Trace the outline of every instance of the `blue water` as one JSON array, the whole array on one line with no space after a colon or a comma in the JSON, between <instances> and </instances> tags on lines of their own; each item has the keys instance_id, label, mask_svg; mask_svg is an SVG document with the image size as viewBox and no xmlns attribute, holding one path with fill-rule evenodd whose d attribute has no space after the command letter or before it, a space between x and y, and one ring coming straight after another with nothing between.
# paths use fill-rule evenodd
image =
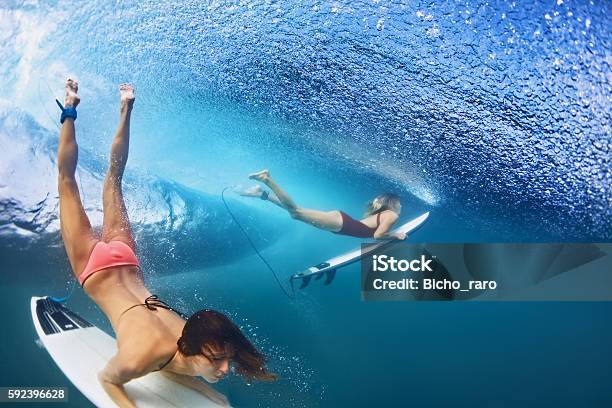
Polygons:
<instances>
[{"instance_id":1,"label":"blue water","mask_svg":"<svg viewBox=\"0 0 612 408\"><path fill-rule=\"evenodd\" d=\"M610 242L612 235L610 148L610 52L611 2L556 1L534 5L530 2L253 2L233 4L192 2L3 2L0 8L0 268L4 281L0 291L14 334L2 337L0 385L70 385L43 350L36 346L28 309L30 295L65 295L72 280L58 232L55 156L58 111L52 98L60 97L66 76L78 78L82 97L77 125L80 154L78 174L83 202L96 229L101 223L101 185L117 115L117 83L134 82L137 94L124 190L147 280L153 291L186 311L209 306L229 313L270 358L270 365L282 378L275 384L247 384L235 377L218 386L236 406L543 406L610 406L612 309L609 303L364 303L360 298L358 265L342 269L330 287L316 282L289 301L227 213L219 196L226 186L250 186L247 173L266 167L299 204L309 208L341 209L358 217L368 199L387 189L401 194L404 220L430 210L428 223L410 238L413 242ZM332 235L293 221L274 206L228 194L228 204L285 285L289 275L359 244L354 239ZM111 330L100 311L78 288L67 304L107 330ZM87 401L72 387L69 406L87 406Z\"/></svg>"}]
</instances>

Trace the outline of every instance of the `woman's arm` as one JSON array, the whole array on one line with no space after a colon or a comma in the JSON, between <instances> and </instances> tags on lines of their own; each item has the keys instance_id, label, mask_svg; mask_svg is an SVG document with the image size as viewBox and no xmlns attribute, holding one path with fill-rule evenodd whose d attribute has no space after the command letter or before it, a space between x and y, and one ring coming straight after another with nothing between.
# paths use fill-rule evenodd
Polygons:
<instances>
[{"instance_id":1,"label":"woman's arm","mask_svg":"<svg viewBox=\"0 0 612 408\"><path fill-rule=\"evenodd\" d=\"M98 375L98 379L104 389L113 401L121 408L136 408L135 404L131 401L124 388L123 385L132 379L140 377L143 374L132 364L127 363L120 355L115 355Z\"/></svg>"},{"instance_id":2,"label":"woman's arm","mask_svg":"<svg viewBox=\"0 0 612 408\"><path fill-rule=\"evenodd\" d=\"M214 402L222 406L229 407L229 402L225 395L217 391L212 387L196 378L190 376L178 374L170 372L162 371L161 373L169 379L185 386L199 392Z\"/></svg>"},{"instance_id":3,"label":"woman's arm","mask_svg":"<svg viewBox=\"0 0 612 408\"><path fill-rule=\"evenodd\" d=\"M395 212L391 211L384 211L380 217L380 223L373 235L373 239L397 239L401 240L405 239L406 235L405 233L390 233L389 231L393 225L399 217Z\"/></svg>"}]
</instances>

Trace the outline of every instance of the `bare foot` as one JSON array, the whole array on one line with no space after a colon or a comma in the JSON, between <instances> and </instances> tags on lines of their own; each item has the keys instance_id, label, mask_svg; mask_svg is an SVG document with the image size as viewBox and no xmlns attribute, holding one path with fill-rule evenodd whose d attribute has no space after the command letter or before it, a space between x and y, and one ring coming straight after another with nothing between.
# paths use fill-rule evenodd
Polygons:
<instances>
[{"instance_id":1,"label":"bare foot","mask_svg":"<svg viewBox=\"0 0 612 408\"><path fill-rule=\"evenodd\" d=\"M119 85L120 97L120 102L121 108L126 107L130 110L132 108L135 98L134 88L132 84L124 83Z\"/></svg>"},{"instance_id":2,"label":"bare foot","mask_svg":"<svg viewBox=\"0 0 612 408\"><path fill-rule=\"evenodd\" d=\"M76 108L80 101L79 95L77 94L78 90L78 82L69 78L68 78L66 82L66 93L64 101L64 107L72 107Z\"/></svg>"},{"instance_id":3,"label":"bare foot","mask_svg":"<svg viewBox=\"0 0 612 408\"><path fill-rule=\"evenodd\" d=\"M237 193L242 196L251 197L255 197L260 198L262 195L264 191L261 186L257 185L245 190L239 191Z\"/></svg>"},{"instance_id":4,"label":"bare foot","mask_svg":"<svg viewBox=\"0 0 612 408\"><path fill-rule=\"evenodd\" d=\"M264 170L254 173L249 174L249 179L253 179L262 182L266 182L270 177L270 175L268 169L264 169Z\"/></svg>"}]
</instances>

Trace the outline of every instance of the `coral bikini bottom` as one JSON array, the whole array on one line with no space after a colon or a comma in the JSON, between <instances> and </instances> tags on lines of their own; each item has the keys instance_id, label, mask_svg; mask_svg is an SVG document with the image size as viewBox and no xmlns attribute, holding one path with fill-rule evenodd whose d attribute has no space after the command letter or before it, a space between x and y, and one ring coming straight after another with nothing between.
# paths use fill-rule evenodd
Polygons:
<instances>
[{"instance_id":1,"label":"coral bikini bottom","mask_svg":"<svg viewBox=\"0 0 612 408\"><path fill-rule=\"evenodd\" d=\"M107 243L103 241L98 241L95 245L91 253L88 261L83 271L78 278L79 282L82 286L86 280L96 272L112 267L128 265L140 266L139 262L134 252L127 244L121 241L115 240Z\"/></svg>"}]
</instances>

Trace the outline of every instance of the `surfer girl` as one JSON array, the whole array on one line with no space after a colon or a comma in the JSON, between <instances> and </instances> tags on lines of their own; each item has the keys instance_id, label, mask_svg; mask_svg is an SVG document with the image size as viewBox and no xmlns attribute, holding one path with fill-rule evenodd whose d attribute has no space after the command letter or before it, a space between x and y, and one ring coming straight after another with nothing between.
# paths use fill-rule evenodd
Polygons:
<instances>
[{"instance_id":1,"label":"surfer girl","mask_svg":"<svg viewBox=\"0 0 612 408\"><path fill-rule=\"evenodd\" d=\"M286 210L293 218L312 225L318 228L338 234L362 238L387 239L405 239L406 234L401 232L395 233L389 231L398 219L401 212L400 197L392 193L384 193L373 199L369 204L364 219L357 220L340 210L322 211L303 208L297 205L293 200L272 178L269 171L266 169L249 175L249 178L265 184L271 191L265 190L259 185L239 193L244 196L257 197L270 202Z\"/></svg>"},{"instance_id":2,"label":"surfer girl","mask_svg":"<svg viewBox=\"0 0 612 408\"><path fill-rule=\"evenodd\" d=\"M275 375L267 371L264 357L226 315L212 310L200 310L186 319L147 290L135 251L136 246L127 214L122 192L122 178L128 157L131 114L135 98L133 85L120 84L120 111L118 128L111 146L110 163L103 185L103 225L101 236L96 235L83 208L75 176L78 154L75 132L76 108L80 101L77 82L67 79L64 106L57 102L62 110L58 157L61 234L72 269L84 290L108 317L116 335L118 351L99 374L98 379L112 400L120 407L135 407L122 385L156 370L173 380L196 390L218 403L227 406L227 399L211 387L193 377L201 376L212 384L227 376L232 363L236 372L250 379L275 380Z\"/></svg>"}]
</instances>

